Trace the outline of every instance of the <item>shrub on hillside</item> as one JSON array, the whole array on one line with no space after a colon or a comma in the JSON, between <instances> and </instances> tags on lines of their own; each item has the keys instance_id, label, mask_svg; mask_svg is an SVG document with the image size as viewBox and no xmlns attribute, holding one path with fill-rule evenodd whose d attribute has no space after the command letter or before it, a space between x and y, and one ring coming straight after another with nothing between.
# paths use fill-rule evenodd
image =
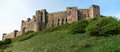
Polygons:
<instances>
[{"instance_id":1,"label":"shrub on hillside","mask_svg":"<svg viewBox=\"0 0 120 52\"><path fill-rule=\"evenodd\" d=\"M12 43L11 39L5 39L3 42L4 46L5 45Z\"/></svg>"},{"instance_id":2,"label":"shrub on hillside","mask_svg":"<svg viewBox=\"0 0 120 52\"><path fill-rule=\"evenodd\" d=\"M29 39L34 36L38 34L38 32L33 32L35 33L30 32L28 33L26 33L21 36L17 37L13 39L12 38L12 42L23 41Z\"/></svg>"},{"instance_id":3,"label":"shrub on hillside","mask_svg":"<svg viewBox=\"0 0 120 52\"><path fill-rule=\"evenodd\" d=\"M43 32L51 32L55 31L64 30L68 28L69 25L70 27L70 24L64 24L64 25L53 27L48 28L43 30Z\"/></svg>"},{"instance_id":4,"label":"shrub on hillside","mask_svg":"<svg viewBox=\"0 0 120 52\"><path fill-rule=\"evenodd\" d=\"M85 29L88 24L88 21L86 20L80 20L80 21L72 24L69 29L70 33L74 33L72 34L77 33L85 33Z\"/></svg>"},{"instance_id":5,"label":"shrub on hillside","mask_svg":"<svg viewBox=\"0 0 120 52\"><path fill-rule=\"evenodd\" d=\"M92 18L87 21L92 22L99 19L100 18Z\"/></svg>"},{"instance_id":6,"label":"shrub on hillside","mask_svg":"<svg viewBox=\"0 0 120 52\"><path fill-rule=\"evenodd\" d=\"M103 17L105 18L101 18L92 22L88 25L86 29L86 33L89 35L96 36L105 36L117 34L120 34L120 24L116 18L108 17Z\"/></svg>"},{"instance_id":7,"label":"shrub on hillside","mask_svg":"<svg viewBox=\"0 0 120 52\"><path fill-rule=\"evenodd\" d=\"M35 32L33 31L29 31L24 34L29 34Z\"/></svg>"},{"instance_id":8,"label":"shrub on hillside","mask_svg":"<svg viewBox=\"0 0 120 52\"><path fill-rule=\"evenodd\" d=\"M103 32L107 35L115 35L120 34L120 23L117 22L113 23L115 22L112 23L107 25L103 27L105 32Z\"/></svg>"},{"instance_id":9,"label":"shrub on hillside","mask_svg":"<svg viewBox=\"0 0 120 52\"><path fill-rule=\"evenodd\" d=\"M3 45L3 42L1 40L0 42L0 47L4 46Z\"/></svg>"}]
</instances>

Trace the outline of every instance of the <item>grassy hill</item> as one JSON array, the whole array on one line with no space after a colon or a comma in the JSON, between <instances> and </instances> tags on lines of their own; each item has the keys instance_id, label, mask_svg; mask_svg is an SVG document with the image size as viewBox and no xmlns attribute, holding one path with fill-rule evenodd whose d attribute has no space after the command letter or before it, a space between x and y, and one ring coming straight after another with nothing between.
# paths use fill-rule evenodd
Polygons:
<instances>
[{"instance_id":1,"label":"grassy hill","mask_svg":"<svg viewBox=\"0 0 120 52\"><path fill-rule=\"evenodd\" d=\"M4 52L120 52L120 36L119 34L115 35L105 36L92 36L85 33L70 33L73 32L69 29L74 28L73 26L77 25L74 23L72 24L68 24L57 27L46 29L44 31L40 32L30 32L26 33L23 35L12 40L12 43L6 46L8 47L4 48Z\"/></svg>"}]
</instances>

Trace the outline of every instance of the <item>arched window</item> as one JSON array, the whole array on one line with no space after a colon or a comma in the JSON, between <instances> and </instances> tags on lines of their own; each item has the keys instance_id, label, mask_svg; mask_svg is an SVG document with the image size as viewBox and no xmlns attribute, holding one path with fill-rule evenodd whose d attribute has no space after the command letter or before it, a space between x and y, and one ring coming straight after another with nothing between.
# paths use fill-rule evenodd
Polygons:
<instances>
[{"instance_id":1,"label":"arched window","mask_svg":"<svg viewBox=\"0 0 120 52\"><path fill-rule=\"evenodd\" d=\"M61 25L65 24L64 23L64 19L62 17Z\"/></svg>"},{"instance_id":2,"label":"arched window","mask_svg":"<svg viewBox=\"0 0 120 52\"><path fill-rule=\"evenodd\" d=\"M26 28L25 26L22 30L22 33L25 33L26 32Z\"/></svg>"},{"instance_id":3,"label":"arched window","mask_svg":"<svg viewBox=\"0 0 120 52\"><path fill-rule=\"evenodd\" d=\"M60 23L60 19L59 18L57 24L59 27Z\"/></svg>"},{"instance_id":4,"label":"arched window","mask_svg":"<svg viewBox=\"0 0 120 52\"><path fill-rule=\"evenodd\" d=\"M67 22L67 18L65 18L65 25Z\"/></svg>"}]
</instances>

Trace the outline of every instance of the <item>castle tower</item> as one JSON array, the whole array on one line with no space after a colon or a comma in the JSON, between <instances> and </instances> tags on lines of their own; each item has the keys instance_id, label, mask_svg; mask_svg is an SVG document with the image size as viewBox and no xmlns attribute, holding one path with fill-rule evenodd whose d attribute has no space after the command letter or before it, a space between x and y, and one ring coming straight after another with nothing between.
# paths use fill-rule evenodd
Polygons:
<instances>
[{"instance_id":1,"label":"castle tower","mask_svg":"<svg viewBox=\"0 0 120 52\"><path fill-rule=\"evenodd\" d=\"M25 23L25 21L23 19L21 22L21 33L24 34L25 33L25 29L26 29L24 25Z\"/></svg>"},{"instance_id":2,"label":"castle tower","mask_svg":"<svg viewBox=\"0 0 120 52\"><path fill-rule=\"evenodd\" d=\"M89 12L90 18L100 17L100 7L96 5L92 5L89 9Z\"/></svg>"},{"instance_id":3,"label":"castle tower","mask_svg":"<svg viewBox=\"0 0 120 52\"><path fill-rule=\"evenodd\" d=\"M78 21L78 11L77 7L67 7L67 23L71 23L77 21Z\"/></svg>"},{"instance_id":4,"label":"castle tower","mask_svg":"<svg viewBox=\"0 0 120 52\"><path fill-rule=\"evenodd\" d=\"M35 27L35 31L40 31L44 29L46 27L48 18L47 17L47 13L46 9L42 9L44 10L37 10L36 13L36 20Z\"/></svg>"},{"instance_id":5,"label":"castle tower","mask_svg":"<svg viewBox=\"0 0 120 52\"><path fill-rule=\"evenodd\" d=\"M34 15L33 14L32 18L35 23L36 21L36 16Z\"/></svg>"},{"instance_id":6,"label":"castle tower","mask_svg":"<svg viewBox=\"0 0 120 52\"><path fill-rule=\"evenodd\" d=\"M18 30L14 30L14 39L17 35Z\"/></svg>"},{"instance_id":7,"label":"castle tower","mask_svg":"<svg viewBox=\"0 0 120 52\"><path fill-rule=\"evenodd\" d=\"M3 32L2 40L6 39L5 38L4 36L8 34L4 33Z\"/></svg>"},{"instance_id":8,"label":"castle tower","mask_svg":"<svg viewBox=\"0 0 120 52\"><path fill-rule=\"evenodd\" d=\"M35 31L39 31L43 29L40 27L42 26L41 22L42 24L42 12L39 10L37 10L36 13L36 19L35 26L34 27Z\"/></svg>"},{"instance_id":9,"label":"castle tower","mask_svg":"<svg viewBox=\"0 0 120 52\"><path fill-rule=\"evenodd\" d=\"M42 16L42 26L43 24L42 29L46 28L48 21L48 19L47 14L48 14L45 8L44 10L43 8L42 13L43 13Z\"/></svg>"}]
</instances>

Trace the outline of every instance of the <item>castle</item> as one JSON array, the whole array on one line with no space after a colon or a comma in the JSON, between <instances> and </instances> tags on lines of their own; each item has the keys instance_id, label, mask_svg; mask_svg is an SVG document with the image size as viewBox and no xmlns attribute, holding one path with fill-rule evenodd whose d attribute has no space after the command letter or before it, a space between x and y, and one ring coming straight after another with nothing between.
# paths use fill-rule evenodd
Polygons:
<instances>
[{"instance_id":1,"label":"castle","mask_svg":"<svg viewBox=\"0 0 120 52\"><path fill-rule=\"evenodd\" d=\"M100 17L100 7L96 5L92 5L89 9L79 9L76 7L67 7L66 11L61 11L59 12L49 13L45 10L47 9L37 10L35 15L33 15L32 19L28 18L26 21L22 20L21 23L21 30L20 31L16 30L13 30L15 31L8 34L3 34L3 39L10 38L14 38L18 36L20 36L24 33L30 31L35 31L33 32L41 31L46 28L54 27L68 23L76 22L82 19L89 19L93 18Z\"/></svg>"}]
</instances>

